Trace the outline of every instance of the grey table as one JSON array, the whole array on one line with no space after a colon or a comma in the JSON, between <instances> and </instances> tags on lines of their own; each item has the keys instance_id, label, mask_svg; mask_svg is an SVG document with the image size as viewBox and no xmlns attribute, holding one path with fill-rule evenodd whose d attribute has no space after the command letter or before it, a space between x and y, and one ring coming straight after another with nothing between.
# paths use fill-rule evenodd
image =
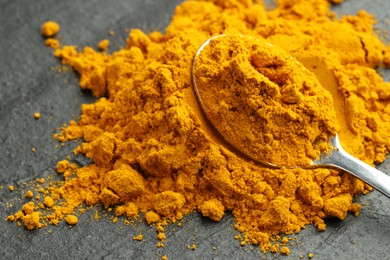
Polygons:
<instances>
[{"instance_id":1,"label":"grey table","mask_svg":"<svg viewBox=\"0 0 390 260\"><path fill-rule=\"evenodd\" d=\"M51 69L59 65L59 61L54 58L51 50L44 46L39 27L46 19L54 19L62 25L61 40L64 44L88 45L95 46L102 39L107 37L110 30L117 32L112 38L111 51L124 45L127 34L123 29L136 27L146 31L163 30L168 23L175 7L181 0L137 0L95 1L0 0L0 183L3 187L0 191L0 259L159 259L166 253L170 259L275 259L271 253L265 254L256 249L250 251L250 246L241 247L233 237L238 232L232 227L233 221L229 214L219 223L214 223L195 214L185 217L182 228L174 225L167 228L166 248L157 248L156 230L140 223L134 227L110 222L109 216L100 218L98 222L92 219L94 210L81 215L79 224L71 228L62 223L58 226L28 232L12 223L3 221L7 215L14 213L22 202L22 182L55 175L55 163L70 153L75 144L69 143L57 150L51 136L57 127L80 115L79 104L93 102L93 97L80 91L76 73L58 73ZM327 232L319 233L310 225L296 237L297 246L291 246L292 252L288 258L277 255L281 259L296 259L310 252L314 253L316 259L388 259L390 248L390 200L376 192L355 199L363 205L359 218L348 216L345 221L329 220ZM390 0L347 0L344 4L334 9L339 13L353 13L362 8L374 13L380 21L378 27L390 29ZM140 232L144 233L145 241L138 242L131 239ZM39 121L34 120L32 114L38 110L43 115ZM86 159L81 156L74 158L81 164L89 163ZM197 250L189 250L186 246L196 242ZM384 163L379 167L390 174L387 167L390 163ZM7 187L12 183L17 189L11 193ZM15 205L11 208L6 206L7 201ZM37 153L31 153L31 147L36 147ZM383 75L389 79L390 73L385 71Z\"/></svg>"}]
</instances>

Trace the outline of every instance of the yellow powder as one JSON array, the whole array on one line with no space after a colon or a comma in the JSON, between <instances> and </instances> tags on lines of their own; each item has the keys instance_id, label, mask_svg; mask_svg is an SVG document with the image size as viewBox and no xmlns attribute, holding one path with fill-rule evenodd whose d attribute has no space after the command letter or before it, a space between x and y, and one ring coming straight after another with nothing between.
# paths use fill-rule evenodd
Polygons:
<instances>
[{"instance_id":1,"label":"yellow powder","mask_svg":"<svg viewBox=\"0 0 390 260\"><path fill-rule=\"evenodd\" d=\"M61 160L63 161L59 161L57 164L57 165L56 169L58 173L63 173L68 169L69 165L69 161L65 160Z\"/></svg>"},{"instance_id":2,"label":"yellow powder","mask_svg":"<svg viewBox=\"0 0 390 260\"><path fill-rule=\"evenodd\" d=\"M210 199L212 200L205 201L200 207L200 209L199 209L203 216L208 217L212 220L216 221L220 221L224 215L225 209L225 208L221 202L217 199Z\"/></svg>"},{"instance_id":3,"label":"yellow powder","mask_svg":"<svg viewBox=\"0 0 390 260\"><path fill-rule=\"evenodd\" d=\"M29 202L25 204L22 207L23 212L26 214L30 214L34 212L35 207L34 202Z\"/></svg>"},{"instance_id":4,"label":"yellow powder","mask_svg":"<svg viewBox=\"0 0 390 260\"><path fill-rule=\"evenodd\" d=\"M284 246L284 248L283 246L280 250L280 253L283 255L289 255L290 253L290 249L289 248Z\"/></svg>"},{"instance_id":5,"label":"yellow powder","mask_svg":"<svg viewBox=\"0 0 390 260\"><path fill-rule=\"evenodd\" d=\"M45 40L45 45L53 49L57 49L60 48L60 43L57 39L49 38Z\"/></svg>"},{"instance_id":6,"label":"yellow powder","mask_svg":"<svg viewBox=\"0 0 390 260\"><path fill-rule=\"evenodd\" d=\"M24 195L24 197L28 198L32 198L33 196L33 192L30 190L28 190Z\"/></svg>"},{"instance_id":7,"label":"yellow powder","mask_svg":"<svg viewBox=\"0 0 390 260\"><path fill-rule=\"evenodd\" d=\"M102 51L107 51L108 48L110 43L108 39L103 39L105 40L100 41L98 45L98 49Z\"/></svg>"},{"instance_id":8,"label":"yellow powder","mask_svg":"<svg viewBox=\"0 0 390 260\"><path fill-rule=\"evenodd\" d=\"M45 197L44 198L44 205L49 208L53 207L55 203L53 199L51 197L47 196Z\"/></svg>"},{"instance_id":9,"label":"yellow powder","mask_svg":"<svg viewBox=\"0 0 390 260\"><path fill-rule=\"evenodd\" d=\"M172 191L165 191L156 195L155 196L153 200L153 207L156 212L160 215L163 216L167 216L178 210L179 210L183 207L185 203L185 199L183 195L179 193L176 193Z\"/></svg>"},{"instance_id":10,"label":"yellow powder","mask_svg":"<svg viewBox=\"0 0 390 260\"><path fill-rule=\"evenodd\" d=\"M33 115L35 119L39 119L41 115L40 113L36 112L37 113L33 113L35 114Z\"/></svg>"},{"instance_id":11,"label":"yellow powder","mask_svg":"<svg viewBox=\"0 0 390 260\"><path fill-rule=\"evenodd\" d=\"M23 211L19 211L14 214L16 215L14 215L16 220L20 219L24 216Z\"/></svg>"},{"instance_id":12,"label":"yellow powder","mask_svg":"<svg viewBox=\"0 0 390 260\"><path fill-rule=\"evenodd\" d=\"M23 205L23 211L8 217L12 222L24 217L26 228L40 227L39 220L43 218L56 225L64 218L69 224L78 222L74 212L82 205L92 206L102 202L107 207L116 209L114 214L132 217L143 214L147 224L169 224L196 210L216 221L222 218L225 210L231 211L242 243L259 245L262 251L271 250L288 255L290 249L274 244L273 237L278 234L297 232L312 222L321 231L327 229L324 220L329 217L345 218L349 212L358 216L360 205L352 203L354 195L367 194L372 188L345 172L327 168L308 169L292 168L274 169L255 164L239 155L217 134L204 117L194 94L191 78L191 68L194 55L201 44L212 35L245 35L270 43L280 50L278 56L290 55L306 67L307 71L298 70L298 74L307 75L308 82L302 82L303 77L290 77L295 71L285 74L272 64L270 58L263 60L252 51L245 54L244 42L236 41L237 50L232 50L228 45L216 52L216 56L236 51L254 59L244 60L243 67L257 70L273 80L266 85L263 100L257 96L237 105L237 109L268 105L277 98L283 101L283 115L278 119L288 125L291 118L292 129L314 139L304 145L304 158L315 158L319 151L326 150L322 141L337 130L343 146L349 153L370 164L382 162L390 148L390 83L384 82L375 69L383 63L389 64L389 51L373 31L374 18L365 11L335 19L326 0L279 0L274 10L266 10L263 5L249 1L230 0L226 1L186 1L177 7L171 22L164 33L154 32L147 34L137 29L131 30L125 47L109 55L89 47L78 49L74 46L61 46L53 54L80 74L80 87L91 91L97 99L95 103L82 105L80 118L63 127L55 137L60 142L77 139L84 141L73 152L91 157L92 163L84 167L71 166L63 161L56 169L64 174L64 182L52 185L44 190L57 204L49 210L40 210L44 216L39 216L33 204ZM238 91L238 84L229 72L236 73L238 78L249 81L247 70L232 62L227 64L225 73L221 72L222 67L212 66L206 81L211 87L212 73L224 75L223 79ZM286 133L276 131L271 135L262 137L264 142L295 143L296 137L286 140ZM312 112L314 125L310 125L310 117L292 113L288 106L299 108L300 103ZM280 149L277 154L291 159L295 151ZM261 117L272 124L272 120L264 112ZM256 74L253 81L258 82L260 75ZM246 128L251 121L238 126ZM284 130L277 126L271 129ZM221 83L218 77L215 83Z\"/></svg>"},{"instance_id":13,"label":"yellow powder","mask_svg":"<svg viewBox=\"0 0 390 260\"><path fill-rule=\"evenodd\" d=\"M143 240L143 236L141 232L139 235L133 237L134 240L141 241Z\"/></svg>"},{"instance_id":14,"label":"yellow powder","mask_svg":"<svg viewBox=\"0 0 390 260\"><path fill-rule=\"evenodd\" d=\"M148 211L145 215L145 219L147 223L147 224L151 224L159 222L161 218L160 219L160 215L153 211Z\"/></svg>"},{"instance_id":15,"label":"yellow powder","mask_svg":"<svg viewBox=\"0 0 390 260\"><path fill-rule=\"evenodd\" d=\"M116 216L119 216L124 215L129 218L133 218L134 219L138 217L138 209L135 203L130 202L126 202L125 205L120 206L116 208L115 212Z\"/></svg>"},{"instance_id":16,"label":"yellow powder","mask_svg":"<svg viewBox=\"0 0 390 260\"><path fill-rule=\"evenodd\" d=\"M330 150L328 142L330 136L336 135L336 119L331 94L321 86L314 73L306 69L285 51L257 38L247 37L240 35L226 35L214 39L206 46L196 60L195 80L208 118L225 139L250 157L258 161L272 164L293 166L302 165L310 165L311 161L317 159L321 153Z\"/></svg>"},{"instance_id":17,"label":"yellow powder","mask_svg":"<svg viewBox=\"0 0 390 260\"><path fill-rule=\"evenodd\" d=\"M19 211L17 212L13 215L8 216L6 220L9 221L17 221L21 219L24 215L23 211Z\"/></svg>"},{"instance_id":18,"label":"yellow powder","mask_svg":"<svg viewBox=\"0 0 390 260\"><path fill-rule=\"evenodd\" d=\"M157 238L162 241L164 242L166 238L165 234L163 233L158 233Z\"/></svg>"},{"instance_id":19,"label":"yellow powder","mask_svg":"<svg viewBox=\"0 0 390 260\"><path fill-rule=\"evenodd\" d=\"M117 216L121 216L124 215L125 212L124 207L125 206L118 206L115 211L115 215Z\"/></svg>"},{"instance_id":20,"label":"yellow powder","mask_svg":"<svg viewBox=\"0 0 390 260\"><path fill-rule=\"evenodd\" d=\"M158 233L159 232L164 232L164 227L161 225L157 225L156 229Z\"/></svg>"},{"instance_id":21,"label":"yellow powder","mask_svg":"<svg viewBox=\"0 0 390 260\"><path fill-rule=\"evenodd\" d=\"M41 30L42 35L46 37L51 37L53 36L59 32L60 28L59 24L53 21L47 21L42 25Z\"/></svg>"},{"instance_id":22,"label":"yellow powder","mask_svg":"<svg viewBox=\"0 0 390 260\"><path fill-rule=\"evenodd\" d=\"M114 193L114 192L109 189L105 188L106 189L103 189L99 196L99 199L105 206L107 208L112 205L116 205L119 202L120 198L119 196Z\"/></svg>"},{"instance_id":23,"label":"yellow powder","mask_svg":"<svg viewBox=\"0 0 390 260\"><path fill-rule=\"evenodd\" d=\"M279 250L279 244L275 244L271 246L269 250L271 253L277 253Z\"/></svg>"},{"instance_id":24,"label":"yellow powder","mask_svg":"<svg viewBox=\"0 0 390 260\"><path fill-rule=\"evenodd\" d=\"M123 202L127 200L132 198L136 198L139 194L143 192L144 188L143 178L142 175L137 172L129 166L123 164L119 169L108 172L104 180L104 184L113 191L119 196L121 201Z\"/></svg>"},{"instance_id":25,"label":"yellow powder","mask_svg":"<svg viewBox=\"0 0 390 260\"><path fill-rule=\"evenodd\" d=\"M6 221L15 221L15 219L14 215L9 215L8 217L7 215Z\"/></svg>"},{"instance_id":26,"label":"yellow powder","mask_svg":"<svg viewBox=\"0 0 390 260\"><path fill-rule=\"evenodd\" d=\"M65 217L65 221L70 225L76 225L78 222L78 218L76 216L72 215L68 215Z\"/></svg>"},{"instance_id":27,"label":"yellow powder","mask_svg":"<svg viewBox=\"0 0 390 260\"><path fill-rule=\"evenodd\" d=\"M40 228L41 226L40 221L40 217L41 213L39 212L32 212L28 214L27 214L21 218L24 225L28 230L31 230L35 228Z\"/></svg>"},{"instance_id":28,"label":"yellow powder","mask_svg":"<svg viewBox=\"0 0 390 260\"><path fill-rule=\"evenodd\" d=\"M329 199L324 202L324 211L326 215L336 217L342 220L347 216L347 214L344 209L346 208L350 208L352 205L352 196L349 194L344 194Z\"/></svg>"}]
</instances>

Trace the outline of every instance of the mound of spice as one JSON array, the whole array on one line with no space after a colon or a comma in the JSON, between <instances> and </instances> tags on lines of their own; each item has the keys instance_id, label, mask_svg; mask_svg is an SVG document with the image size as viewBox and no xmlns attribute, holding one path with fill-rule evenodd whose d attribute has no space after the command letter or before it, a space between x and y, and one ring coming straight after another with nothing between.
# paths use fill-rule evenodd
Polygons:
<instances>
[{"instance_id":1,"label":"mound of spice","mask_svg":"<svg viewBox=\"0 0 390 260\"><path fill-rule=\"evenodd\" d=\"M280 0L274 10L267 11L263 5L247 0L223 1L187 1L177 7L166 33L154 32L147 34L137 29L131 30L126 47L111 54L97 51L90 47L79 50L73 46L47 45L55 48L55 56L80 74L80 88L90 89L97 98L96 103L81 105L82 114L77 122L72 121L55 136L60 142L82 138L83 142L74 152L84 154L94 162L86 167L78 167L68 161L61 161L56 168L64 175L64 183L46 187L46 195L52 198L53 204L45 210L28 206L7 219L17 221L22 220L28 229L37 228L47 224L57 224L64 219L71 225L76 224L75 211L87 205L102 204L129 218L145 217L148 224L156 223L162 240L163 226L197 210L214 221L219 221L227 210L232 211L236 223L235 228L244 234L241 242L257 245L262 249L289 254L288 247L271 238L279 233L292 234L313 223L321 232L327 228L324 219L330 217L345 218L349 212L359 215L360 205L353 203L353 196L366 193L372 189L347 173L333 169L269 169L245 160L226 148L204 119L197 104L192 88L191 67L195 52L204 41L211 36L220 34L243 35L263 39L288 52L316 75L320 84L332 94L340 139L346 150L353 155L371 164L383 161L390 148L390 84L384 81L374 69L390 57L389 51L373 31L374 19L363 10L356 15L335 19L328 2L321 0ZM285 100L298 107L302 100L293 88L284 92ZM334 126L325 120L317 127L333 133ZM313 96L330 96L309 84ZM315 99L304 101L316 111L318 105ZM279 151L283 158L290 156L291 151ZM322 98L322 102L331 106L330 97L327 102ZM233 83L234 78L225 78L227 82ZM262 64L260 57L255 64ZM304 128L312 125L303 123Z\"/></svg>"},{"instance_id":2,"label":"mound of spice","mask_svg":"<svg viewBox=\"0 0 390 260\"><path fill-rule=\"evenodd\" d=\"M223 136L238 149L257 161L279 165L296 166L310 165L311 161L317 159L321 152L326 152L330 149L329 140L330 136L335 135L335 111L333 107L331 94L320 85L314 73L306 69L287 52L269 44L263 40L237 35L225 35L214 38L205 46L197 57L194 66L197 91L204 107L208 118Z\"/></svg>"}]
</instances>

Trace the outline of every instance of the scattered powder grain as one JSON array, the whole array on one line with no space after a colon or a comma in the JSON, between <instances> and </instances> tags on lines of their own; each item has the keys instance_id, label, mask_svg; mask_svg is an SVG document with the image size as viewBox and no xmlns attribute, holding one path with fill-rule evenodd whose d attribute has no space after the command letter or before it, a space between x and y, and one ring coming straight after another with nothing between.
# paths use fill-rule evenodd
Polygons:
<instances>
[{"instance_id":1,"label":"scattered powder grain","mask_svg":"<svg viewBox=\"0 0 390 260\"><path fill-rule=\"evenodd\" d=\"M70 225L76 225L78 222L78 218L76 216L72 215L68 215L65 217L65 221Z\"/></svg>"},{"instance_id":2,"label":"scattered powder grain","mask_svg":"<svg viewBox=\"0 0 390 260\"><path fill-rule=\"evenodd\" d=\"M53 207L54 203L54 201L51 197L47 196L45 197L44 198L44 205L49 208Z\"/></svg>"},{"instance_id":3,"label":"scattered powder grain","mask_svg":"<svg viewBox=\"0 0 390 260\"><path fill-rule=\"evenodd\" d=\"M134 240L138 241L142 241L143 239L143 235L141 233L138 235L133 237Z\"/></svg>"},{"instance_id":4,"label":"scattered powder grain","mask_svg":"<svg viewBox=\"0 0 390 260\"><path fill-rule=\"evenodd\" d=\"M289 255L290 253L290 249L288 247L284 246L280 249L280 253L283 255Z\"/></svg>"},{"instance_id":5,"label":"scattered powder grain","mask_svg":"<svg viewBox=\"0 0 390 260\"><path fill-rule=\"evenodd\" d=\"M33 113L35 114L33 115L35 119L39 119L41 115L40 113L36 112L37 113Z\"/></svg>"},{"instance_id":6,"label":"scattered powder grain","mask_svg":"<svg viewBox=\"0 0 390 260\"><path fill-rule=\"evenodd\" d=\"M167 236L163 233L158 233L157 238L163 242L165 241L166 237Z\"/></svg>"},{"instance_id":7,"label":"scattered powder grain","mask_svg":"<svg viewBox=\"0 0 390 260\"><path fill-rule=\"evenodd\" d=\"M33 192L30 190L28 190L24 195L24 197L28 198L32 198L33 196Z\"/></svg>"},{"instance_id":8,"label":"scattered powder grain","mask_svg":"<svg viewBox=\"0 0 390 260\"><path fill-rule=\"evenodd\" d=\"M98 45L98 49L102 51L107 51L107 50L109 46L110 42L108 39L103 39L105 40L100 41Z\"/></svg>"},{"instance_id":9,"label":"scattered powder grain","mask_svg":"<svg viewBox=\"0 0 390 260\"><path fill-rule=\"evenodd\" d=\"M51 48L56 49L60 48L60 43L57 39L49 38L45 40L45 45Z\"/></svg>"},{"instance_id":10,"label":"scattered powder grain","mask_svg":"<svg viewBox=\"0 0 390 260\"><path fill-rule=\"evenodd\" d=\"M42 35L46 37L51 37L55 35L59 32L60 28L60 25L57 23L53 21L47 21L42 25L41 30Z\"/></svg>"}]
</instances>

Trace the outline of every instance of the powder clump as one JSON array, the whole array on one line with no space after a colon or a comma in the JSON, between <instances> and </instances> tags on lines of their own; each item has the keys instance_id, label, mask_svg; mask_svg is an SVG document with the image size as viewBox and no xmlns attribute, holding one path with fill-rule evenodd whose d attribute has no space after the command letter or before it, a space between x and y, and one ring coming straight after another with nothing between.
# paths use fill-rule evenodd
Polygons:
<instances>
[{"instance_id":1,"label":"powder clump","mask_svg":"<svg viewBox=\"0 0 390 260\"><path fill-rule=\"evenodd\" d=\"M30 190L28 190L24 195L24 197L28 198L32 198L33 196L33 192Z\"/></svg>"},{"instance_id":2,"label":"powder clump","mask_svg":"<svg viewBox=\"0 0 390 260\"><path fill-rule=\"evenodd\" d=\"M53 207L55 203L53 199L51 197L47 196L45 196L44 199L44 205L48 208L49 208Z\"/></svg>"},{"instance_id":3,"label":"powder clump","mask_svg":"<svg viewBox=\"0 0 390 260\"><path fill-rule=\"evenodd\" d=\"M28 214L27 214L21 218L24 225L28 230L33 230L31 229L39 228L41 227L40 218L41 213L39 212L32 212Z\"/></svg>"},{"instance_id":4,"label":"powder clump","mask_svg":"<svg viewBox=\"0 0 390 260\"><path fill-rule=\"evenodd\" d=\"M60 28L60 25L57 23L53 21L47 21L42 25L41 30L42 35L46 37L51 37L55 35L59 32Z\"/></svg>"},{"instance_id":5,"label":"powder clump","mask_svg":"<svg viewBox=\"0 0 390 260\"><path fill-rule=\"evenodd\" d=\"M352 204L352 198L351 194L344 194L329 199L324 202L324 213L331 217L336 217L340 219L341 220L345 219L348 213L344 210L347 208L351 208Z\"/></svg>"},{"instance_id":6,"label":"powder clump","mask_svg":"<svg viewBox=\"0 0 390 260\"><path fill-rule=\"evenodd\" d=\"M57 165L56 169L58 173L63 173L68 169L69 165L69 161L65 160L61 160L63 161L59 161L57 164Z\"/></svg>"},{"instance_id":7,"label":"powder clump","mask_svg":"<svg viewBox=\"0 0 390 260\"><path fill-rule=\"evenodd\" d=\"M144 184L144 180L143 176L129 166L125 165L121 165L118 169L109 171L104 179L104 184L119 196L118 200L123 202L133 198L135 198L141 195L145 189Z\"/></svg>"},{"instance_id":8,"label":"powder clump","mask_svg":"<svg viewBox=\"0 0 390 260\"><path fill-rule=\"evenodd\" d=\"M150 225L151 224L159 222L161 219L160 215L153 211L148 211L145 215L145 217L146 223Z\"/></svg>"},{"instance_id":9,"label":"powder clump","mask_svg":"<svg viewBox=\"0 0 390 260\"><path fill-rule=\"evenodd\" d=\"M34 212L35 206L34 202L29 202L25 204L22 207L23 212L26 214L30 214Z\"/></svg>"},{"instance_id":10,"label":"powder clump","mask_svg":"<svg viewBox=\"0 0 390 260\"><path fill-rule=\"evenodd\" d=\"M207 217L214 221L219 221L223 218L225 210L225 208L221 202L217 199L210 199L212 200L205 201L200 207L200 212L201 212L203 216Z\"/></svg>"},{"instance_id":11,"label":"powder clump","mask_svg":"<svg viewBox=\"0 0 390 260\"><path fill-rule=\"evenodd\" d=\"M65 221L70 225L76 225L78 222L78 218L76 216L72 215L68 215L65 217Z\"/></svg>"},{"instance_id":12,"label":"powder clump","mask_svg":"<svg viewBox=\"0 0 390 260\"><path fill-rule=\"evenodd\" d=\"M175 212L183 207L186 201L184 196L182 194L171 191L165 191L156 195L155 196L153 200L153 207L155 211L159 214L163 216L167 216Z\"/></svg>"},{"instance_id":13,"label":"powder clump","mask_svg":"<svg viewBox=\"0 0 390 260\"><path fill-rule=\"evenodd\" d=\"M130 218L134 219L138 217L138 209L135 203L129 202L128 202L124 205L118 206L115 211L116 216L120 216L124 215L128 218Z\"/></svg>"},{"instance_id":14,"label":"powder clump","mask_svg":"<svg viewBox=\"0 0 390 260\"><path fill-rule=\"evenodd\" d=\"M103 51L107 51L108 47L109 47L110 41L107 39L103 39L103 40L99 42L98 47L99 50Z\"/></svg>"}]
</instances>

